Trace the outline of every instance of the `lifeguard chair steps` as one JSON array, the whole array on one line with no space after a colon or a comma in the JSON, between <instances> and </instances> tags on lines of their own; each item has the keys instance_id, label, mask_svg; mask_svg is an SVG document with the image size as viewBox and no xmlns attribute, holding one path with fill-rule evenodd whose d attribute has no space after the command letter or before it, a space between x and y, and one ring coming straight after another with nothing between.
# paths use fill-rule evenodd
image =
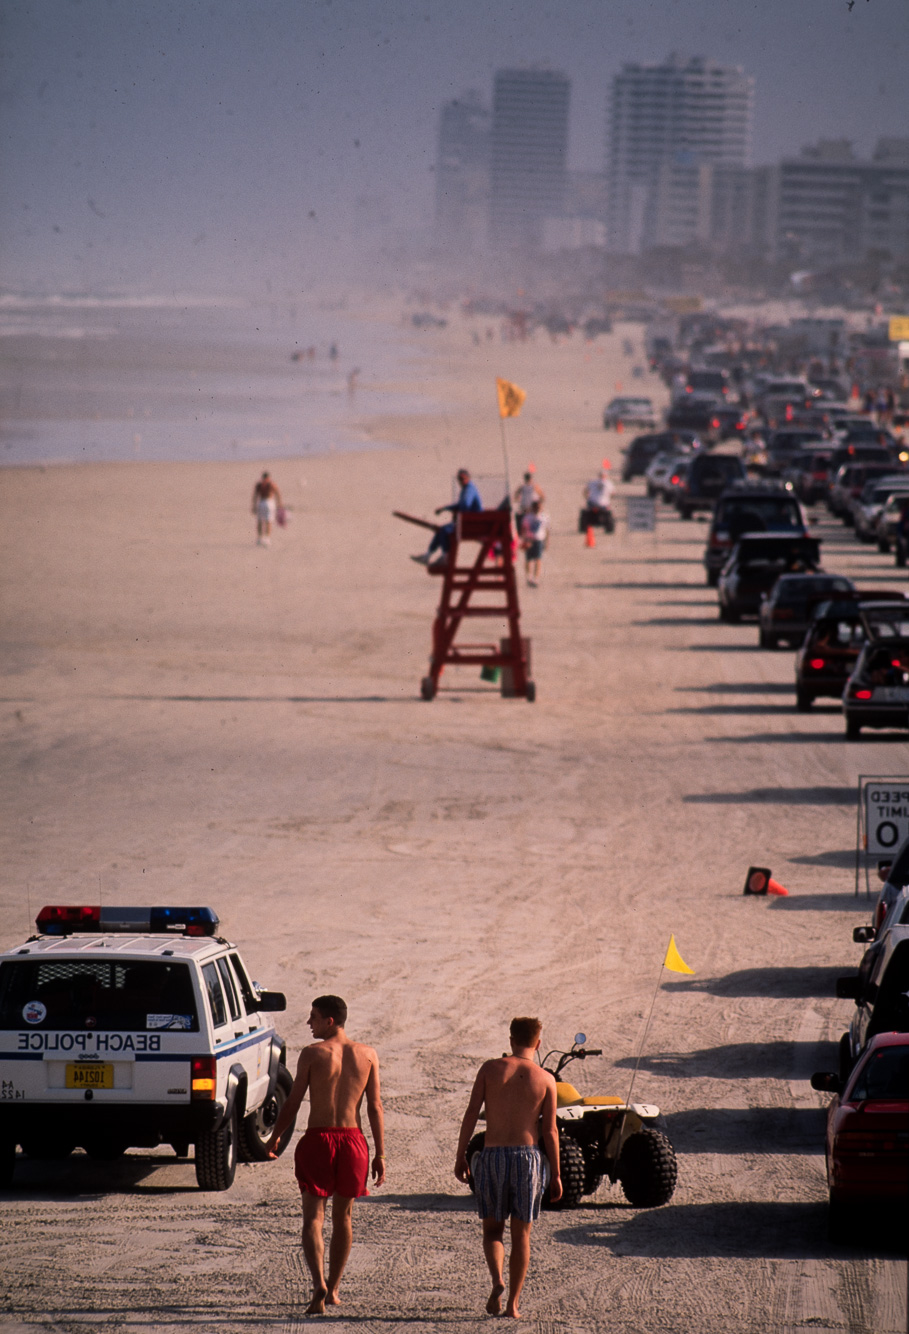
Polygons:
<instances>
[{"instance_id":1,"label":"lifeguard chair steps","mask_svg":"<svg viewBox=\"0 0 909 1334\"><path fill-rule=\"evenodd\" d=\"M530 641L521 637L519 604L514 562L513 535L510 509L457 513L447 561L428 570L442 579L441 595L433 626L429 673L421 681L421 697L429 702L438 692L440 679L445 665L480 666L484 679L492 679L498 669L501 695L535 701L535 684L530 678ZM454 643L464 621L470 618L497 618L507 621L508 633L496 643ZM474 545L477 551L471 564L468 557Z\"/></svg>"}]
</instances>

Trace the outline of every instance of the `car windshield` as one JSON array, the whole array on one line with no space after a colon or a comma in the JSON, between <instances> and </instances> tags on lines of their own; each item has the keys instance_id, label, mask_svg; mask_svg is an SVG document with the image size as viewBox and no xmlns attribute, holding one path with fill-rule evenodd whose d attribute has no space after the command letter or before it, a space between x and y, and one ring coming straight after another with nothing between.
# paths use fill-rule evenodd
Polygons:
<instances>
[{"instance_id":1,"label":"car windshield","mask_svg":"<svg viewBox=\"0 0 909 1334\"><path fill-rule=\"evenodd\" d=\"M189 965L165 960L139 961L104 959L32 958L5 962L0 969L0 1029L135 1031L176 1029L198 1032L198 1021Z\"/></svg>"},{"instance_id":2,"label":"car windshield","mask_svg":"<svg viewBox=\"0 0 909 1334\"><path fill-rule=\"evenodd\" d=\"M897 1046L879 1048L871 1053L856 1075L849 1096L849 1101L884 1100L909 1100L909 1044Z\"/></svg>"}]
</instances>

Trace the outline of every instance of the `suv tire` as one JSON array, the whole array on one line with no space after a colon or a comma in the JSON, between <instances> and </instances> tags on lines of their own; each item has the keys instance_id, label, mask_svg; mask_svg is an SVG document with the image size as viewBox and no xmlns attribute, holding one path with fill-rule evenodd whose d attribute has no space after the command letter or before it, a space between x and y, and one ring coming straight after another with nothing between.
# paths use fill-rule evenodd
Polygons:
<instances>
[{"instance_id":1,"label":"suv tire","mask_svg":"<svg viewBox=\"0 0 909 1334\"><path fill-rule=\"evenodd\" d=\"M630 1203L636 1207L654 1207L664 1204L671 1198L676 1185L678 1168L674 1150L669 1140L662 1132L645 1126L628 1138L621 1151L617 1173L623 1192Z\"/></svg>"},{"instance_id":2,"label":"suv tire","mask_svg":"<svg viewBox=\"0 0 909 1334\"><path fill-rule=\"evenodd\" d=\"M278 1069L274 1092L259 1108L248 1115L242 1120L239 1146L239 1154L242 1160L248 1162L267 1161L269 1156L267 1146L277 1118L293 1087L293 1077L283 1063ZM293 1130L292 1125L283 1139L279 1154L286 1148Z\"/></svg>"},{"instance_id":3,"label":"suv tire","mask_svg":"<svg viewBox=\"0 0 909 1334\"><path fill-rule=\"evenodd\" d=\"M229 1189L234 1179L238 1157L238 1128L236 1106L234 1106L229 1116L218 1130L203 1132L195 1143L195 1165L197 1181L200 1188L206 1191L223 1191Z\"/></svg>"}]
</instances>

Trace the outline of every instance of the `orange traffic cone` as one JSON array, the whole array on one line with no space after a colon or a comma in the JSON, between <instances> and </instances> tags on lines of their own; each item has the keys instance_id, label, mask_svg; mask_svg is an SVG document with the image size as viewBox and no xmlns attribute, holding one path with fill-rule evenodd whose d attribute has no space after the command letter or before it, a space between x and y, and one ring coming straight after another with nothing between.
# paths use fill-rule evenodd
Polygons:
<instances>
[{"instance_id":1,"label":"orange traffic cone","mask_svg":"<svg viewBox=\"0 0 909 1334\"><path fill-rule=\"evenodd\" d=\"M586 531L585 546L588 548L593 548L596 546L596 542L594 533L594 529L592 525L588 525Z\"/></svg>"},{"instance_id":2,"label":"orange traffic cone","mask_svg":"<svg viewBox=\"0 0 909 1334\"><path fill-rule=\"evenodd\" d=\"M780 896L789 896L789 891L773 878L769 868L749 867L746 878L743 894L761 895L770 894Z\"/></svg>"},{"instance_id":3,"label":"orange traffic cone","mask_svg":"<svg viewBox=\"0 0 909 1334\"><path fill-rule=\"evenodd\" d=\"M615 425L615 429L617 433L622 433L624 429L623 423L621 419L617 420Z\"/></svg>"}]
</instances>

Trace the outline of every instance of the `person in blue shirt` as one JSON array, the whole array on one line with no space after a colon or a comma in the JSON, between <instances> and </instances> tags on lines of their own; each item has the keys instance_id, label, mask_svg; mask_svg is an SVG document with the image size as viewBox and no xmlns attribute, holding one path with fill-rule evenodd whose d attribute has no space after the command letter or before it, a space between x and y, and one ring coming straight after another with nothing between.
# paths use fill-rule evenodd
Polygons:
<instances>
[{"instance_id":1,"label":"person in blue shirt","mask_svg":"<svg viewBox=\"0 0 909 1334\"><path fill-rule=\"evenodd\" d=\"M456 473L460 489L458 500L452 504L438 507L435 511L437 515L449 511L454 515L465 512L482 511L483 505L477 488L471 479L469 471L463 468ZM435 532L426 553L411 558L416 562L428 565L432 557L437 551L442 553L443 558L447 555L455 529L453 521L440 526Z\"/></svg>"}]
</instances>

